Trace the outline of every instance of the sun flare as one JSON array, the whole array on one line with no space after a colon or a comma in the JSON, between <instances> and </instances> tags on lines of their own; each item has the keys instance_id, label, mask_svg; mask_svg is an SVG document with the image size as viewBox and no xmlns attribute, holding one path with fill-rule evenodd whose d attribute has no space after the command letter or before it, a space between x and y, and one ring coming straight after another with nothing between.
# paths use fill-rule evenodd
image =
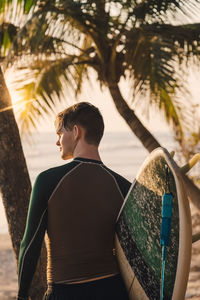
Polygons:
<instances>
[{"instance_id":1,"label":"sun flare","mask_svg":"<svg viewBox=\"0 0 200 300\"><path fill-rule=\"evenodd\" d=\"M15 88L13 83L15 80L15 73L10 71L7 71L5 75L6 81L7 86L11 97L12 105L13 106L6 108L8 109L13 108L15 112L25 112L27 109L27 105L34 100L28 99L28 98L25 91L23 90L16 90L16 85Z\"/></svg>"}]
</instances>

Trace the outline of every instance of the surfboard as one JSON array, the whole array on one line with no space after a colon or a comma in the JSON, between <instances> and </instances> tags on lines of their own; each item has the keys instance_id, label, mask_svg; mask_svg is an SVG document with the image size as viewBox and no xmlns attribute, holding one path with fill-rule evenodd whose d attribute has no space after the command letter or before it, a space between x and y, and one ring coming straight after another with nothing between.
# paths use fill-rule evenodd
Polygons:
<instances>
[{"instance_id":1,"label":"surfboard","mask_svg":"<svg viewBox=\"0 0 200 300\"><path fill-rule=\"evenodd\" d=\"M192 236L191 217L189 203L183 185L179 168L167 150L163 148L157 148L147 157L129 191L119 216L116 227L116 252L120 270L125 282L129 295L130 300L155 300L160 299L161 276L162 266L162 248L160 244L160 240L162 208L162 198L166 191L173 193L170 245L167 247L166 256L163 299L183 300L185 296L189 273L191 258Z\"/></svg>"}]
</instances>

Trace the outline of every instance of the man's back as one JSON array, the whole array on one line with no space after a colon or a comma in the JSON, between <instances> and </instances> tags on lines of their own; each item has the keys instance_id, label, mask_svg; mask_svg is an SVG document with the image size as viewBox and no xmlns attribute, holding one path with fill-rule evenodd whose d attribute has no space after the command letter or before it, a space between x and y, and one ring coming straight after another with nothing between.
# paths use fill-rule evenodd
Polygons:
<instances>
[{"instance_id":1,"label":"man's back","mask_svg":"<svg viewBox=\"0 0 200 300\"><path fill-rule=\"evenodd\" d=\"M87 161L80 159L79 163L68 172L59 182L51 196L48 202L48 274L48 282L66 282L83 280L105 275L118 273L118 269L113 252L114 242L113 240L116 220L120 209L124 199L122 192L115 178L101 162Z\"/></svg>"}]
</instances>

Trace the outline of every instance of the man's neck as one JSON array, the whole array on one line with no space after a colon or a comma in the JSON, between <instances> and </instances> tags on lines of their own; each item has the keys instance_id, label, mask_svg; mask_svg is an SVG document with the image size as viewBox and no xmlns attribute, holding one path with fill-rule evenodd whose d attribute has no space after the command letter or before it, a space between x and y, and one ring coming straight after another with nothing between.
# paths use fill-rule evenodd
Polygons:
<instances>
[{"instance_id":1,"label":"man's neck","mask_svg":"<svg viewBox=\"0 0 200 300\"><path fill-rule=\"evenodd\" d=\"M79 157L90 159L96 160L100 160L101 161L100 155L99 154L98 147L97 147L93 145L89 145L88 147L81 148L77 147L74 152L73 155L74 158Z\"/></svg>"}]
</instances>

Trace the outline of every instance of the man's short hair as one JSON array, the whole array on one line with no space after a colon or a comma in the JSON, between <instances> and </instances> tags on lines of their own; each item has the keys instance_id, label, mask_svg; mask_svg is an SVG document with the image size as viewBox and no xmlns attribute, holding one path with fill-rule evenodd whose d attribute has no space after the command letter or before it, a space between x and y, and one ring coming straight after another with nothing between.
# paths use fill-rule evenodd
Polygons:
<instances>
[{"instance_id":1,"label":"man's short hair","mask_svg":"<svg viewBox=\"0 0 200 300\"><path fill-rule=\"evenodd\" d=\"M92 144L99 145L99 144L104 132L104 123L103 118L98 108L91 104L92 103L84 102L80 102L76 104L69 107L58 114L56 118L55 123L56 130L57 132L63 127L68 130L72 130L74 125L79 125L84 128L85 132L85 139L88 144Z\"/></svg>"}]
</instances>

